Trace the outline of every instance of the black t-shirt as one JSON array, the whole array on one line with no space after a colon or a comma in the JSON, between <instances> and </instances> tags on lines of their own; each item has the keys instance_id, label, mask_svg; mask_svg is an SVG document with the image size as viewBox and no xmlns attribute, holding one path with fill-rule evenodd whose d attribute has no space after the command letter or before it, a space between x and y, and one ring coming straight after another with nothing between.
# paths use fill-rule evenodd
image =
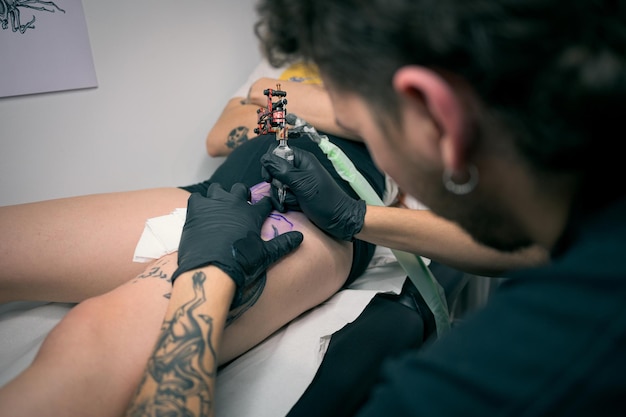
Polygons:
<instances>
[{"instance_id":1,"label":"black t-shirt","mask_svg":"<svg viewBox=\"0 0 626 417\"><path fill-rule=\"evenodd\" d=\"M501 285L484 308L466 318L450 332L420 351L406 354L401 359L389 361L384 368L382 379L368 402L360 411L359 416L512 416L626 416L626 201L622 201L586 219L569 234L570 240L549 266L517 273Z\"/></svg>"}]
</instances>

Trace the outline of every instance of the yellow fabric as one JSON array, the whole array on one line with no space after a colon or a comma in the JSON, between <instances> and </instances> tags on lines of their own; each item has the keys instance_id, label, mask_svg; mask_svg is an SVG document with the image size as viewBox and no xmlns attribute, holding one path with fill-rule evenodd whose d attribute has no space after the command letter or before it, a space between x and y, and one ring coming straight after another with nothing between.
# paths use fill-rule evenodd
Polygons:
<instances>
[{"instance_id":1,"label":"yellow fabric","mask_svg":"<svg viewBox=\"0 0 626 417\"><path fill-rule=\"evenodd\" d=\"M297 63L290 66L281 74L280 79L287 81L301 82L307 84L313 84L322 85L322 81L320 77L316 67L310 64L302 63Z\"/></svg>"}]
</instances>

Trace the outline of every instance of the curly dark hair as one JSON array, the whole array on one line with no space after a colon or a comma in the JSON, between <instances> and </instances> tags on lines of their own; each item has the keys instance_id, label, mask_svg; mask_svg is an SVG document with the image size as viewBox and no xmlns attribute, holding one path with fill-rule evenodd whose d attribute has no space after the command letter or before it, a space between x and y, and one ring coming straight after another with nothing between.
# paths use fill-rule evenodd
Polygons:
<instances>
[{"instance_id":1,"label":"curly dark hair","mask_svg":"<svg viewBox=\"0 0 626 417\"><path fill-rule=\"evenodd\" d=\"M311 60L336 86L369 99L371 106L383 105L390 113L396 105L391 85L392 76L399 67L410 64L448 71L461 77L473 87L494 117L514 132L517 145L531 164L543 170L592 174L602 177L619 175L621 160L612 149L620 141L622 123L626 118L626 2L616 0L418 0L261 0L256 31L267 59L276 66L295 59Z\"/></svg>"}]
</instances>

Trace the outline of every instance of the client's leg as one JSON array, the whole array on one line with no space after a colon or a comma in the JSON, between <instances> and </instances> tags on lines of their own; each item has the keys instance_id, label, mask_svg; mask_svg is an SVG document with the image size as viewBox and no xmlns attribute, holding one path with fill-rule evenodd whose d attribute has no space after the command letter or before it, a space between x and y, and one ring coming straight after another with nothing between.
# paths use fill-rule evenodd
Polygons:
<instances>
[{"instance_id":1,"label":"client's leg","mask_svg":"<svg viewBox=\"0 0 626 417\"><path fill-rule=\"evenodd\" d=\"M49 335L31 367L0 390L0 402L9 415L35 416L42 415L119 415L130 399L138 382L157 337L167 305L167 295L170 291L169 277L175 267L176 253L165 257L146 269L146 273L106 294L83 302L73 309ZM220 363L227 361L255 345L293 318L327 298L339 288L348 274L351 263L351 244L334 242L314 227L301 214L295 213L284 218L287 223L295 225L305 236L302 246L268 270L266 288L257 303L230 326L226 331L221 349Z\"/></svg>"},{"instance_id":2,"label":"client's leg","mask_svg":"<svg viewBox=\"0 0 626 417\"><path fill-rule=\"evenodd\" d=\"M1 416L121 416L136 389L159 332L168 303L167 295L172 291L169 278L176 267L176 253L163 258L148 268L146 273L104 295L87 300L72 309L47 337L30 367L0 390Z\"/></svg>"},{"instance_id":3,"label":"client's leg","mask_svg":"<svg viewBox=\"0 0 626 417\"><path fill-rule=\"evenodd\" d=\"M0 302L19 300L35 300L69 302L77 302L113 289L142 271L145 265L132 262L134 249L142 232L146 219L167 214L178 207L185 207L190 193L176 188L161 188L131 192L102 194L53 200L12 206L0 207Z\"/></svg>"},{"instance_id":4,"label":"client's leg","mask_svg":"<svg viewBox=\"0 0 626 417\"><path fill-rule=\"evenodd\" d=\"M278 262L268 270L266 286L259 300L245 313L226 328L221 348L220 363L224 363L248 350L299 315L322 302L338 291L344 283L349 274L352 260L352 244L345 242L338 242L322 232L300 213L289 212L286 216L288 221L304 234L304 241L296 252ZM268 228L272 222L266 222L264 229Z\"/></svg>"}]
</instances>

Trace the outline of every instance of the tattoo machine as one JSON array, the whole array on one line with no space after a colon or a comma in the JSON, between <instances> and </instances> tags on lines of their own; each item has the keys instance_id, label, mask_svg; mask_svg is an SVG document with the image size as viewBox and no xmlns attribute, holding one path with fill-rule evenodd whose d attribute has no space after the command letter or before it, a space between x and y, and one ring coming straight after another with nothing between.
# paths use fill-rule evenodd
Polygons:
<instances>
[{"instance_id":1,"label":"tattoo machine","mask_svg":"<svg viewBox=\"0 0 626 417\"><path fill-rule=\"evenodd\" d=\"M257 134L263 134L274 133L278 141L278 145L271 153L284 159L293 164L294 156L293 150L289 147L287 141L289 136L286 121L286 116L287 112L286 107L287 101L286 96L286 92L280 89L280 84L277 84L276 89L265 89L263 92L267 99L267 107L258 109L257 111L258 117L258 127L253 131ZM272 185L276 187L280 204L284 203L287 191L287 186L274 178ZM272 101L273 97L278 97L278 100Z\"/></svg>"}]
</instances>

